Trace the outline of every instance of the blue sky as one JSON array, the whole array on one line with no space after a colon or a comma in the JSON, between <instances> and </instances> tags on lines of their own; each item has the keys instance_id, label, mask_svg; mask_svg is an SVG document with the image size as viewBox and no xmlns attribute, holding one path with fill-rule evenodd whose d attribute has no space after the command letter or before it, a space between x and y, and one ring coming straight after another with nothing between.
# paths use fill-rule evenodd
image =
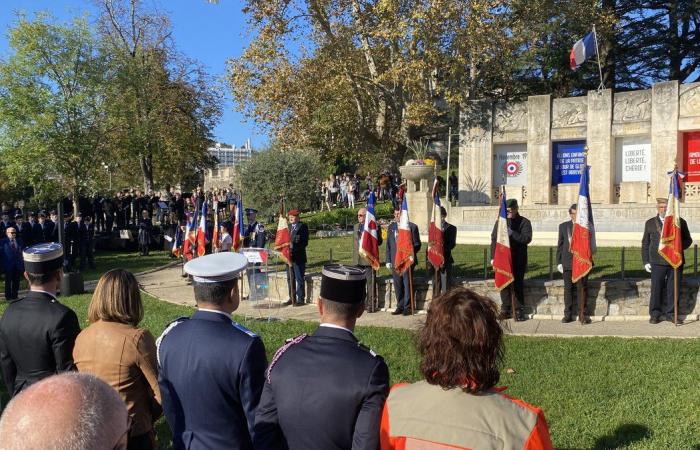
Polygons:
<instances>
[{"instance_id":1,"label":"blue sky","mask_svg":"<svg viewBox=\"0 0 700 450\"><path fill-rule=\"evenodd\" d=\"M187 56L198 60L215 76L223 75L225 71L225 62L228 58L239 56L249 41L244 15L241 11L243 5L241 0L220 0L218 4L211 4L206 0L150 0L147 5L156 5L159 11L166 13L170 16L175 43L179 50ZM7 31L15 20L17 11L22 11L30 14L36 11L48 11L61 21L88 13L93 20L97 12L92 0L0 0L0 54L3 58L9 54ZM237 145L243 144L247 138L251 138L254 148L259 148L268 141L267 136L255 132L253 124L246 122L243 116L236 112L230 98L227 98L222 118L214 133L219 141Z\"/></svg>"}]
</instances>

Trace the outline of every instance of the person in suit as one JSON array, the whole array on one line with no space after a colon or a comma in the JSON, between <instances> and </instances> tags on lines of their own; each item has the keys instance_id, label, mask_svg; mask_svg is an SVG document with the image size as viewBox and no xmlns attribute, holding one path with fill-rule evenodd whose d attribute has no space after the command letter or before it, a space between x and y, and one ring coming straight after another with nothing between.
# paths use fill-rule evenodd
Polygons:
<instances>
[{"instance_id":1,"label":"person in suit","mask_svg":"<svg viewBox=\"0 0 700 450\"><path fill-rule=\"evenodd\" d=\"M90 215L84 215L79 227L80 239L80 270L83 271L87 267L93 269L95 268L94 257L94 246L95 226Z\"/></svg>"},{"instance_id":2,"label":"person in suit","mask_svg":"<svg viewBox=\"0 0 700 450\"><path fill-rule=\"evenodd\" d=\"M564 222L559 225L558 232L557 255L556 253L557 267L558 271L563 274L564 288L564 316L561 323L569 323L573 321L573 317L575 312L573 308L573 297L577 290L578 283L581 283L583 287L584 297L587 297L586 292L588 275L583 277L575 283L572 283L572 253L570 248L574 222L576 221L577 204L572 204L569 209L570 220ZM582 299L576 294L578 303L582 301L587 302L586 298ZM591 323L590 317L586 316L583 323ZM587 303L584 307L584 311L588 311Z\"/></svg>"},{"instance_id":3,"label":"person in suit","mask_svg":"<svg viewBox=\"0 0 700 450\"><path fill-rule=\"evenodd\" d=\"M245 208L248 224L246 228L243 246L247 247L264 248L266 244L265 227L257 221L257 210L252 208Z\"/></svg>"},{"instance_id":4,"label":"person in suit","mask_svg":"<svg viewBox=\"0 0 700 450\"><path fill-rule=\"evenodd\" d=\"M509 199L506 204L507 210L507 220L509 240L512 258L513 274L514 279L513 284L516 303L516 311L512 311L511 296L510 289L504 289L500 291L501 301L501 319L505 320L515 316L515 321L521 321L526 320L524 309L524 278L527 265L527 245L532 241L532 229L531 222L526 218L519 214L517 200L513 199ZM495 222L491 237L491 255L495 255L495 249L497 237L497 229L498 221Z\"/></svg>"},{"instance_id":5,"label":"person in suit","mask_svg":"<svg viewBox=\"0 0 700 450\"><path fill-rule=\"evenodd\" d=\"M379 444L379 426L382 407L388 392L389 372L383 358L359 342L353 331L357 320L363 314L366 289L364 268L336 264L323 267L318 307L321 323L312 335L301 335L289 340L276 353L267 371L266 380L255 420L255 448L261 450L284 450L378 449Z\"/></svg>"},{"instance_id":6,"label":"person in suit","mask_svg":"<svg viewBox=\"0 0 700 450\"><path fill-rule=\"evenodd\" d=\"M37 219L37 215L33 213L30 213L28 222L31 227L32 245L38 244L44 242L43 235L43 229L40 223Z\"/></svg>"},{"instance_id":7,"label":"person in suit","mask_svg":"<svg viewBox=\"0 0 700 450\"><path fill-rule=\"evenodd\" d=\"M9 212L5 211L4 210L1 217L0 226L0 235L4 236L6 232L7 229L11 227L15 227L15 222L11 221Z\"/></svg>"},{"instance_id":8,"label":"person in suit","mask_svg":"<svg viewBox=\"0 0 700 450\"><path fill-rule=\"evenodd\" d=\"M230 315L239 305L238 278L247 266L247 259L241 253L223 252L196 258L185 265L185 271L193 277L194 294L198 310L189 318L180 318L170 324L156 342L159 368L158 380L165 417L171 430L174 449L238 449L245 450L253 448L255 414L263 387L267 362L265 348L260 337L233 321Z\"/></svg>"},{"instance_id":9,"label":"person in suit","mask_svg":"<svg viewBox=\"0 0 700 450\"><path fill-rule=\"evenodd\" d=\"M660 238L663 227L663 222L666 212L668 202L667 198L657 198L657 215L646 221L642 241L642 260L645 270L651 274L651 295L649 305L650 324L657 324L664 319L674 321L674 269L658 252ZM692 239L686 221L680 217L682 246L685 251L692 243ZM685 259L683 255L683 262L677 271L678 276L679 296L682 283L682 276ZM666 293L665 297L661 296L665 287Z\"/></svg>"},{"instance_id":10,"label":"person in suit","mask_svg":"<svg viewBox=\"0 0 700 450\"><path fill-rule=\"evenodd\" d=\"M290 235L290 249L294 279L295 292L293 292L292 286L292 281L288 274L288 285L290 294L290 298L284 305L291 305L293 300L298 307L305 304L305 268L307 260L306 249L308 244L309 234L308 228L306 224L300 222L298 210L294 209L288 212L288 216Z\"/></svg>"},{"instance_id":11,"label":"person in suit","mask_svg":"<svg viewBox=\"0 0 700 450\"><path fill-rule=\"evenodd\" d=\"M79 257L80 247L80 227L82 220L82 213L78 212L74 221L69 213L64 214L64 220L65 240L67 252L66 258L65 269L66 272L70 272L76 269L76 261Z\"/></svg>"},{"instance_id":12,"label":"person in suit","mask_svg":"<svg viewBox=\"0 0 700 450\"><path fill-rule=\"evenodd\" d=\"M367 212L367 208L360 208L357 213L357 218L358 222L353 226L353 245L352 264L363 268L367 274L366 310L369 312L374 312L378 305L378 297L376 287L376 271L371 267L371 263L364 258L360 253L360 240L364 229L364 225ZM377 236L378 246L382 245L383 240L380 226L378 227Z\"/></svg>"},{"instance_id":13,"label":"person in suit","mask_svg":"<svg viewBox=\"0 0 700 450\"><path fill-rule=\"evenodd\" d=\"M34 245L32 230L32 226L29 222L25 221L22 215L15 215L15 227L18 233L18 234L25 246L30 246Z\"/></svg>"},{"instance_id":14,"label":"person in suit","mask_svg":"<svg viewBox=\"0 0 700 450\"><path fill-rule=\"evenodd\" d=\"M386 267L392 272L393 284L397 302L397 306L391 315L409 315L413 313L411 310L410 299L411 294L409 276L412 277L414 268L417 263L417 254L421 247L420 237L418 228L416 224L409 222L409 228L411 232L414 253L413 262L409 269L400 274L395 271L398 233L398 226L401 215L400 206L394 210L394 221L388 226L387 233L386 258Z\"/></svg>"},{"instance_id":15,"label":"person in suit","mask_svg":"<svg viewBox=\"0 0 700 450\"><path fill-rule=\"evenodd\" d=\"M142 216L139 222L138 229L139 227L138 234L139 252L141 256L149 256L149 245L150 247L152 228L153 230L152 220L146 210L142 210Z\"/></svg>"},{"instance_id":16,"label":"person in suit","mask_svg":"<svg viewBox=\"0 0 700 450\"><path fill-rule=\"evenodd\" d=\"M60 244L48 243L26 248L23 253L25 272L30 291L22 299L11 301L0 321L0 365L7 390L12 397L23 389L40 380L55 374L75 369L72 353L76 337L80 331L79 323L76 314L69 308L59 303L56 294L62 280L63 250Z\"/></svg>"},{"instance_id":17,"label":"person in suit","mask_svg":"<svg viewBox=\"0 0 700 450\"><path fill-rule=\"evenodd\" d=\"M17 229L13 227L8 227L5 232L7 236L0 241L0 254L2 258L3 267L5 278L5 300L14 300L18 298L18 294L21 275L24 271L22 252L24 248L24 244L22 240L18 235Z\"/></svg>"},{"instance_id":18,"label":"person in suit","mask_svg":"<svg viewBox=\"0 0 700 450\"><path fill-rule=\"evenodd\" d=\"M443 248L444 262L443 266L439 269L438 285L436 292L444 293L451 289L454 284L454 260L452 256L452 251L456 245L457 228L446 221L447 213L446 209L440 205L441 220L439 225L443 233ZM428 263L429 272L433 274L434 269L430 263Z\"/></svg>"}]
</instances>

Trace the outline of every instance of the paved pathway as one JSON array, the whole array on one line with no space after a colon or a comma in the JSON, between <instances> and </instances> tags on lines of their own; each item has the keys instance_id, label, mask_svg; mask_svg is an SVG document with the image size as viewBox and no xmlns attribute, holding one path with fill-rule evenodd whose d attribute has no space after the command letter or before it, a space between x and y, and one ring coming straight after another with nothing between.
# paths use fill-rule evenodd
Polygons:
<instances>
[{"instance_id":1,"label":"paved pathway","mask_svg":"<svg viewBox=\"0 0 700 450\"><path fill-rule=\"evenodd\" d=\"M657 325L652 325L643 320L631 321L600 321L583 326L578 323L563 324L558 320L530 320L523 322L509 322L510 333L515 335L534 336L558 336L562 337L593 336L642 337L648 338L659 337L700 338L700 322L693 321L677 327L667 321ZM156 298L176 304L195 305L192 289L181 275L181 265L149 273L137 275L143 290ZM314 321L318 321L318 312L315 305L309 304L299 307L283 306L278 302L255 302L243 301L236 314L254 318L292 319ZM425 317L424 313L413 316L394 316L387 312L365 313L358 321L359 325L414 329L419 328Z\"/></svg>"}]
</instances>

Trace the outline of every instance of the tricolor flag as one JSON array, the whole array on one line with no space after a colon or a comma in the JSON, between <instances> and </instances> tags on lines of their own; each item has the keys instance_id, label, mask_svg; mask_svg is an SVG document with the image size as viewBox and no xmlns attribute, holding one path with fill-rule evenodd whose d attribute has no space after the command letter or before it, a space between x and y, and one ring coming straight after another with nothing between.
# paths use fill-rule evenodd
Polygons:
<instances>
[{"instance_id":1,"label":"tricolor flag","mask_svg":"<svg viewBox=\"0 0 700 450\"><path fill-rule=\"evenodd\" d=\"M206 200L202 202L198 228L197 233L197 256L204 256L206 253L206 239L207 229L206 225L207 213L207 204Z\"/></svg>"},{"instance_id":2,"label":"tricolor flag","mask_svg":"<svg viewBox=\"0 0 700 450\"><path fill-rule=\"evenodd\" d=\"M439 187L438 178L435 176L432 192L434 202L432 214L432 219L429 228L429 241L427 249L427 257L432 266L436 269L441 268L444 264L444 249L443 232L441 222L441 215L439 193Z\"/></svg>"},{"instance_id":3,"label":"tricolor flag","mask_svg":"<svg viewBox=\"0 0 700 450\"><path fill-rule=\"evenodd\" d=\"M380 264L379 260L378 243L378 227L375 215L375 206L376 200L374 192L370 192L367 203L365 220L359 244L359 254L368 261L374 270L378 269Z\"/></svg>"},{"instance_id":4,"label":"tricolor flag","mask_svg":"<svg viewBox=\"0 0 700 450\"><path fill-rule=\"evenodd\" d=\"M238 252L242 246L245 235L244 225L243 218L243 209L242 200L239 195L236 205L235 210L235 218L232 237L233 241L232 250Z\"/></svg>"},{"instance_id":5,"label":"tricolor flag","mask_svg":"<svg viewBox=\"0 0 700 450\"><path fill-rule=\"evenodd\" d=\"M674 269L679 267L683 262L683 253L681 228L680 207L679 201L680 197L680 181L685 175L674 169L670 174L670 182L668 202L663 224L659 245L658 252Z\"/></svg>"},{"instance_id":6,"label":"tricolor flag","mask_svg":"<svg viewBox=\"0 0 700 450\"><path fill-rule=\"evenodd\" d=\"M506 205L506 195L504 186L501 193L499 201L500 205L497 225L496 242L493 258L494 280L496 289L500 291L510 285L514 279L512 267L512 257L508 232Z\"/></svg>"},{"instance_id":7,"label":"tricolor flag","mask_svg":"<svg viewBox=\"0 0 700 450\"><path fill-rule=\"evenodd\" d=\"M212 252L218 252L220 247L220 242L218 218L218 200L214 200L213 206L214 212L214 219L212 239Z\"/></svg>"},{"instance_id":8,"label":"tricolor flag","mask_svg":"<svg viewBox=\"0 0 700 450\"><path fill-rule=\"evenodd\" d=\"M281 212L275 237L275 250L279 252L281 257L284 261L284 262L290 266L292 265L291 259L290 240L290 234L287 220Z\"/></svg>"},{"instance_id":9,"label":"tricolor flag","mask_svg":"<svg viewBox=\"0 0 700 450\"><path fill-rule=\"evenodd\" d=\"M176 226L176 232L173 240L172 253L175 257L180 257L181 255L182 237L180 226L178 223Z\"/></svg>"},{"instance_id":10,"label":"tricolor flag","mask_svg":"<svg viewBox=\"0 0 700 450\"><path fill-rule=\"evenodd\" d=\"M406 197L404 195L402 202L399 224L397 224L398 230L398 236L396 242L396 251L394 269L397 273L401 274L411 267L414 261L414 257L412 235L410 228Z\"/></svg>"},{"instance_id":11,"label":"tricolor flag","mask_svg":"<svg viewBox=\"0 0 700 450\"><path fill-rule=\"evenodd\" d=\"M596 35L595 29L587 34L580 40L575 43L570 53L570 66L572 70L575 70L583 64L588 59L596 55Z\"/></svg>"},{"instance_id":12,"label":"tricolor flag","mask_svg":"<svg viewBox=\"0 0 700 450\"><path fill-rule=\"evenodd\" d=\"M596 250L596 244L594 224L590 199L589 182L589 169L585 157L581 167L579 191L576 219L574 225L570 245L570 250L572 254L572 273L571 277L573 283L584 277L589 273L593 266L593 262L592 257Z\"/></svg>"}]
</instances>

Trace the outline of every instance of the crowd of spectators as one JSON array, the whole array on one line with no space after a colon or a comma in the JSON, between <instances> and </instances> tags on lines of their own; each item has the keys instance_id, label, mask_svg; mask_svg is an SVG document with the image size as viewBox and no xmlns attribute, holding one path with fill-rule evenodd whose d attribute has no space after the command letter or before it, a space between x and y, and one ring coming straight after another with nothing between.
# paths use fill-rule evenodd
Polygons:
<instances>
[{"instance_id":1,"label":"crowd of spectators","mask_svg":"<svg viewBox=\"0 0 700 450\"><path fill-rule=\"evenodd\" d=\"M316 209L329 211L333 208L355 208L357 202L366 201L370 192L375 192L379 201L390 201L396 203L400 188L400 175L385 171L374 177L368 172L365 178L356 173L345 173L330 175L329 179L321 180L317 183L316 201Z\"/></svg>"}]
</instances>

